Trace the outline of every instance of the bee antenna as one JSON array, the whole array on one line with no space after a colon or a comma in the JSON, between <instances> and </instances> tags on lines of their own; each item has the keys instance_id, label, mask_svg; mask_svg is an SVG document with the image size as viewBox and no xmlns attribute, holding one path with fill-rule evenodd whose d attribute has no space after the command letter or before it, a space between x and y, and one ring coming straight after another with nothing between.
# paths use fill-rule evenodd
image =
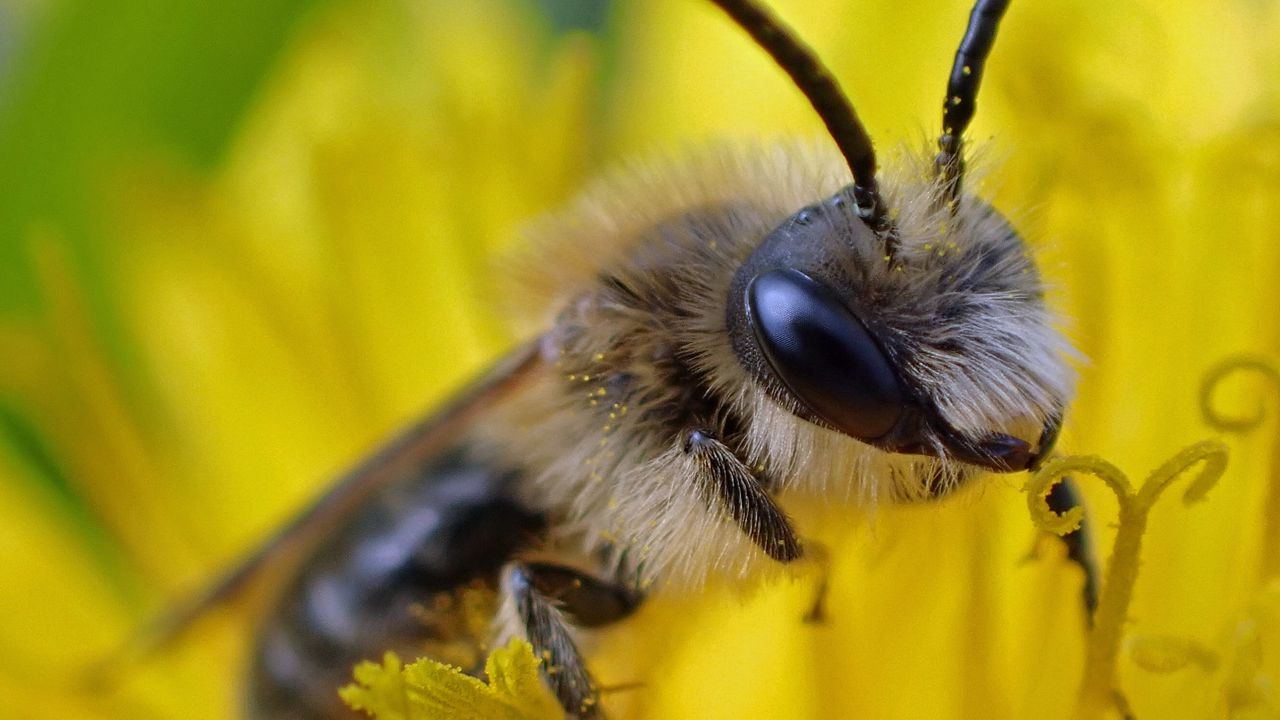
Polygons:
<instances>
[{"instance_id":1,"label":"bee antenna","mask_svg":"<svg viewBox=\"0 0 1280 720\"><path fill-rule=\"evenodd\" d=\"M943 107L943 129L938 141L940 151L935 158L935 175L941 181L947 202L954 212L955 202L959 197L964 170L963 150L963 135L972 120L976 107L976 98L983 74L984 66L993 46L999 24L1009 4L1009 0L977 0L970 14L966 30L955 56L949 79Z\"/></svg>"},{"instance_id":2,"label":"bee antenna","mask_svg":"<svg viewBox=\"0 0 1280 720\"><path fill-rule=\"evenodd\" d=\"M853 196L858 214L876 230L887 229L886 212L880 195L875 173L877 164L871 139L847 98L829 71L814 53L779 19L768 10L751 0L712 0L756 41L790 77L810 102L848 163L854 179Z\"/></svg>"}]
</instances>

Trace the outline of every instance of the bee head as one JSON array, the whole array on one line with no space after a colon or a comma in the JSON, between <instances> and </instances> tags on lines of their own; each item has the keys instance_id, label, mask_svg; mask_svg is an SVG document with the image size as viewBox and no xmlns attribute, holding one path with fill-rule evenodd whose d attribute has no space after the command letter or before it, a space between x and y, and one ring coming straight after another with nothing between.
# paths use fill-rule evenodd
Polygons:
<instances>
[{"instance_id":1,"label":"bee head","mask_svg":"<svg viewBox=\"0 0 1280 720\"><path fill-rule=\"evenodd\" d=\"M1060 426L1060 403L1048 414L1036 446L1001 429L960 431L939 411L939 387L928 388L909 367L928 364L899 338L912 333L886 324L883 317L914 318L918 335L937 335L937 324L948 322L945 311L901 303L889 314L896 298L886 298L905 286L870 282L867 268L893 266L907 228L897 226L880 191L873 143L848 100L816 56L774 16L751 0L713 0L766 50L808 98L847 161L854 182L832 198L800 210L769 234L738 270L731 285L727 306L728 329L737 358L774 399L797 416L890 452L941 456L1003 472L1035 468L1050 450ZM989 207L962 197L963 135L973 117L979 83L1008 0L977 0L949 76L930 197L935 210L955 220L961 207L970 207L980 219L996 215ZM956 266L1004 285L1022 260L1021 240L999 221L983 227L995 237L966 243L969 263ZM979 294L976 283L958 287L946 271L908 289L907 295L951 292ZM970 365L992 360L991 343L978 341L968 356L933 345L934 356L954 355ZM989 375L985 393L1010 396L997 375ZM969 326L1002 325L1000 315L990 312ZM841 261L861 252L861 263ZM1014 364L1004 352L1003 365ZM1039 310L1038 296L1030 302Z\"/></svg>"},{"instance_id":2,"label":"bee head","mask_svg":"<svg viewBox=\"0 0 1280 720\"><path fill-rule=\"evenodd\" d=\"M961 431L947 421L934 398L936 390L923 386L910 370L917 347L903 338L908 332L884 318L888 315L928 315L927 310L886 312L884 308L902 304L904 299L889 297L905 285L886 284L882 278L892 276L881 235L858 215L852 187L792 215L767 236L739 268L730 286L725 320L737 359L774 401L801 418L889 452L939 456L999 471L1018 471L1036 467L1050 449L1058 430L1060 412L1046 422L1036 446L999 428ZM1012 252L1022 244L1014 237L997 247L974 248L974 254Z\"/></svg>"}]
</instances>

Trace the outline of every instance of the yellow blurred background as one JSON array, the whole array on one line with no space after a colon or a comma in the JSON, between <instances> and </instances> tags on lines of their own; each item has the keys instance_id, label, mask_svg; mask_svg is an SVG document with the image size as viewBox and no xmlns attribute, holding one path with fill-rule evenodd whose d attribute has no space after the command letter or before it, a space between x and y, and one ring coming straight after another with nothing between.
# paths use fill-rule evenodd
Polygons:
<instances>
[{"instance_id":1,"label":"yellow blurred background","mask_svg":"<svg viewBox=\"0 0 1280 720\"><path fill-rule=\"evenodd\" d=\"M516 240L521 224L562 204L596 173L630 158L670 154L716 140L821 135L821 125L782 74L709 4L692 0L138 1L0 0L0 698L0 718L233 718L247 619L228 612L182 647L132 670L116 691L81 693L83 667L107 654L145 618L225 567L322 489L330 478L511 345L516 334L491 311L506 288L492 261ZM1038 254L1082 355L1080 396L1067 421L1063 451L1101 454L1138 478L1188 443L1217 434L1200 417L1197 397L1204 372L1227 355L1245 351L1274 359L1280 347L1280 6L1257 0L1014 2L995 46L972 135L993 167L981 191L1014 218ZM831 624L817 631L798 623L809 588L777 585L744 600L714 588L699 598L660 598L639 617L607 633L595 664L607 684L643 669L647 685L622 702L637 718L1070 718L1084 657L1077 574L1033 530L1016 475L940 504L837 518L825 532L836 553ZM1129 624L1133 636L1178 638L1214 660L1157 674L1122 650L1119 679L1139 718L1280 717L1269 688L1278 674L1280 596L1260 572L1264 541L1280 524L1265 513L1276 428L1230 438L1231 466L1206 503L1189 510L1170 500L1153 512ZM837 72L886 159L921 150L937 132L946 74L970 8L955 0L778 0L773 3ZM1085 486L1105 558L1116 506L1103 489ZM1224 406L1248 413L1269 390L1240 380L1221 393Z\"/></svg>"}]
</instances>

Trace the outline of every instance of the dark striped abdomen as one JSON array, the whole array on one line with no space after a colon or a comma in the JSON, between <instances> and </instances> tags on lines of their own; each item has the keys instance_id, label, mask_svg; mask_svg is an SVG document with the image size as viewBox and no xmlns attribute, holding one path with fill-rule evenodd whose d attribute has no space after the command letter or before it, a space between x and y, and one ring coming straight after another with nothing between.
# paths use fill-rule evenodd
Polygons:
<instances>
[{"instance_id":1,"label":"dark striped abdomen","mask_svg":"<svg viewBox=\"0 0 1280 720\"><path fill-rule=\"evenodd\" d=\"M464 461L462 453L451 453L410 478L382 491L314 551L285 588L257 631L248 685L248 716L256 720L358 717L339 702L336 689L350 682L352 666L364 659L379 660L388 649L407 660L429 654L465 667L468 656L478 654L485 630L474 622L476 599L492 598L502 564L541 531L541 519L512 500L508 492L516 474Z\"/></svg>"}]
</instances>

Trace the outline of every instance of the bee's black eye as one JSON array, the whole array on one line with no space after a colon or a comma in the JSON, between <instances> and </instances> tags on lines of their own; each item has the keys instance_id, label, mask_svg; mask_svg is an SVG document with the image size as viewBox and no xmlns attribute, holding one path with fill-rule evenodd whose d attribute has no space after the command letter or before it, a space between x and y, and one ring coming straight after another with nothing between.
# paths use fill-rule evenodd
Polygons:
<instances>
[{"instance_id":1,"label":"bee's black eye","mask_svg":"<svg viewBox=\"0 0 1280 720\"><path fill-rule=\"evenodd\" d=\"M905 398L895 373L879 346L860 319L844 305L830 289L795 269L770 270L753 278L745 291L748 319L760 349L780 382L821 421L848 435L867 441L882 437L893 430L904 410Z\"/></svg>"}]
</instances>

